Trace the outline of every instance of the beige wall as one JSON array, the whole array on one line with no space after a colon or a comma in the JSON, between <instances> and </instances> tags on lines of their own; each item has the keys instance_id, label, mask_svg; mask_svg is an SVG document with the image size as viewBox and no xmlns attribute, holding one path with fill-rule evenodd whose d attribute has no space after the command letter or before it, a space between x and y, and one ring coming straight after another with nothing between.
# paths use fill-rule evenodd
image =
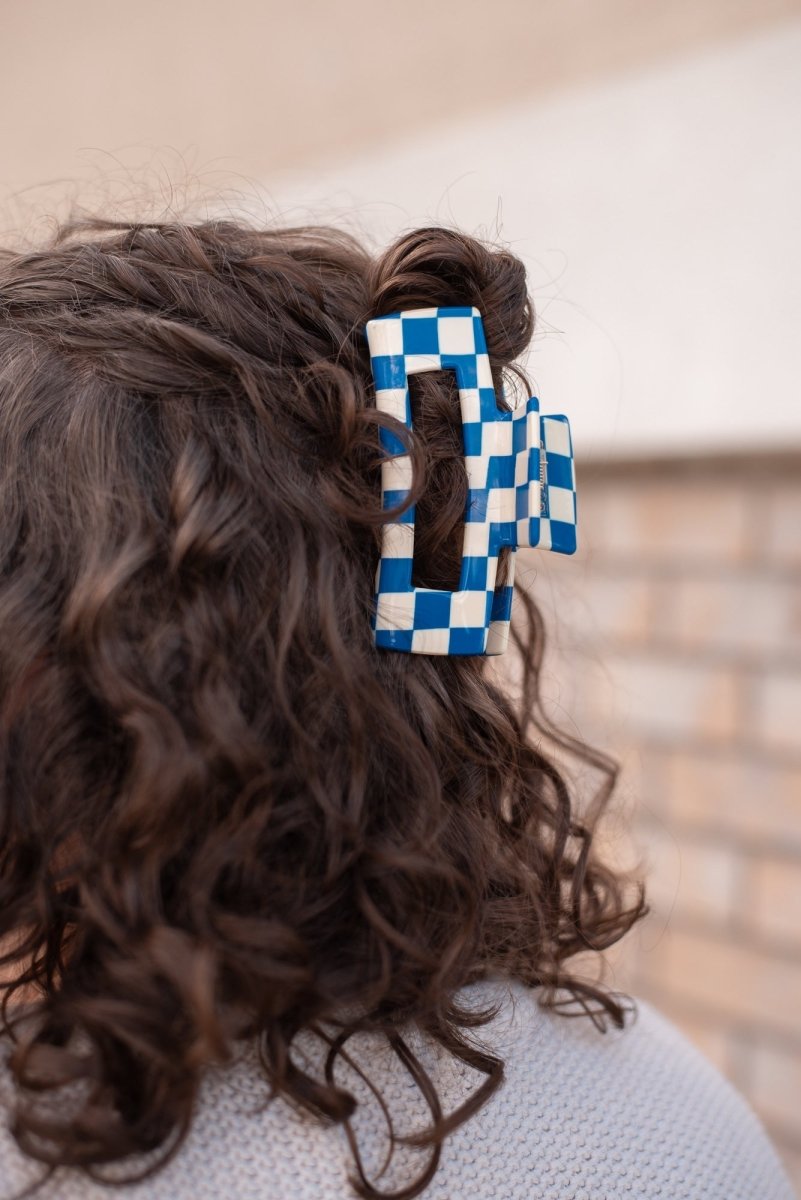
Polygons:
<instances>
[{"instance_id":1,"label":"beige wall","mask_svg":"<svg viewBox=\"0 0 801 1200\"><path fill-rule=\"evenodd\" d=\"M139 0L132 6L100 0L33 0L3 5L4 64L0 79L0 225L24 223L24 205L43 187L49 208L74 188L84 204L143 201L151 190L157 203L180 202L186 190L266 184L276 168L334 161L353 149L414 134L421 127L492 111L518 98L546 93L745 32L801 11L801 0L535 0L442 0L404 0L403 6L378 5L372 0L307 0L294 4L255 0Z\"/></svg>"},{"instance_id":2,"label":"beige wall","mask_svg":"<svg viewBox=\"0 0 801 1200\"><path fill-rule=\"evenodd\" d=\"M539 320L529 356L523 359L545 411L566 412L571 420L577 452L584 459L647 453L801 446L801 414L795 381L801 378L801 236L797 198L801 193L801 18L797 18L550 96L521 100L487 116L420 131L411 139L349 157L330 169L316 167L274 179L265 198L266 219L335 221L382 248L406 229L439 222L506 244L524 261Z\"/></svg>"},{"instance_id":3,"label":"beige wall","mask_svg":"<svg viewBox=\"0 0 801 1200\"><path fill-rule=\"evenodd\" d=\"M608 981L655 1001L748 1096L801 1184L801 452L769 457L731 457L578 465L580 551L571 557L529 551L518 555L523 575L546 613L551 641L543 674L543 692L553 718L592 743L616 752L624 768L601 843L609 854L645 875L652 914L605 956ZM592 780L578 776L587 803Z\"/></svg>"}]
</instances>

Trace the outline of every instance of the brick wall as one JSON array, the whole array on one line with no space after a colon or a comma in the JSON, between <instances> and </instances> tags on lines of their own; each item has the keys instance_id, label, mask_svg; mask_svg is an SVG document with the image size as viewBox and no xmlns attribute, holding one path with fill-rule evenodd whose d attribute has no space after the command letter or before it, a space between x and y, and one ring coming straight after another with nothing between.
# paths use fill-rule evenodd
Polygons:
<instances>
[{"instance_id":1,"label":"brick wall","mask_svg":"<svg viewBox=\"0 0 801 1200\"><path fill-rule=\"evenodd\" d=\"M781 455L578 465L580 551L571 558L536 551L517 554L517 572L533 590L547 619L550 638L541 687L550 715L566 729L614 753L622 765L621 779L607 816L603 844L608 854L645 875L652 913L604 958L604 979L655 1002L749 1097L801 1188L801 453ZM594 779L580 769L574 772L577 789L589 800Z\"/></svg>"}]
</instances>

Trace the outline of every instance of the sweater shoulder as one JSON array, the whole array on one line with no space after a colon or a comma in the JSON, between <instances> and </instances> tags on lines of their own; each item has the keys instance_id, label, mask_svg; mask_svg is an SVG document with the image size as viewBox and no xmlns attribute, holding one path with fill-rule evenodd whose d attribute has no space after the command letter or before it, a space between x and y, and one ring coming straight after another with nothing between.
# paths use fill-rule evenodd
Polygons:
<instances>
[{"instance_id":1,"label":"sweater shoulder","mask_svg":"<svg viewBox=\"0 0 801 1200\"><path fill-rule=\"evenodd\" d=\"M762 1123L740 1093L657 1007L638 997L622 1030L608 1023L603 1033L586 1017L565 1017L540 1004L540 992L513 981L493 981L472 985L459 995L467 1008L496 1007L495 1018L465 1034L504 1064L501 1082L484 1105L446 1137L439 1166L424 1194L426 1200L446 1200L469 1195L475 1200L623 1200L797 1200ZM255 1045L244 1045L236 1063L207 1070L189 1135L176 1156L155 1176L125 1189L131 1200L257 1200L268 1194L276 1200L336 1200L355 1195L352 1153L343 1126L326 1126L277 1097L265 1106L268 1090ZM431 1113L410 1073L383 1039L356 1034L347 1050L370 1083L343 1063L336 1066L336 1080L359 1100L351 1124L367 1176L387 1191L407 1185L426 1165L429 1153L405 1146L390 1158L385 1115L371 1087L377 1088L399 1136L417 1132L429 1125ZM405 1038L435 1087L444 1113L454 1111L484 1080L484 1076L415 1030ZM10 1200L43 1172L42 1166L22 1157L7 1126L8 1107L0 1124L0 1200ZM112 1191L67 1167L37 1194L38 1200L106 1200ZM323 1051L312 1036L302 1036L293 1052L296 1063L321 1076Z\"/></svg>"},{"instance_id":2,"label":"sweater shoulder","mask_svg":"<svg viewBox=\"0 0 801 1200\"><path fill-rule=\"evenodd\" d=\"M796 1200L795 1193L765 1126L744 1096L659 1008L642 997L632 996L623 1029L608 1022L602 1032L588 1017L566 1017L540 1005L538 991L512 981L509 990L508 1016L500 1016L498 1046L508 1054L506 1076L498 1108L523 1143L534 1130L548 1130L551 1156L563 1161L568 1172L599 1163L616 1178L608 1194L703 1198L731 1200ZM579 1153L569 1166L575 1148Z\"/></svg>"}]
</instances>

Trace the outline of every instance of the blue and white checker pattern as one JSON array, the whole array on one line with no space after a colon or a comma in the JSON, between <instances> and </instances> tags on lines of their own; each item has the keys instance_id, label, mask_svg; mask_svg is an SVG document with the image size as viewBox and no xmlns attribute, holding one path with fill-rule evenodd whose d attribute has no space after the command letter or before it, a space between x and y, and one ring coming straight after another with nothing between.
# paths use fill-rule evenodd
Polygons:
<instances>
[{"instance_id":1,"label":"blue and white checker pattern","mask_svg":"<svg viewBox=\"0 0 801 1200\"><path fill-rule=\"evenodd\" d=\"M408 376L426 371L454 369L459 392L468 487L461 572L458 591L412 587L414 505L382 528L382 556L377 569L373 627L376 646L403 651L432 654L499 654L508 644L515 560L511 554L506 585L495 589L500 547L539 546L570 554L576 549L575 475L569 426L566 416L540 416L537 398L530 398L522 412L509 412L498 409L481 316L476 308L449 307L409 310L369 320L366 330L376 391L376 406L412 428ZM381 440L387 455L382 464L382 507L395 507L407 494L412 482L411 460L394 434L382 429Z\"/></svg>"}]
</instances>

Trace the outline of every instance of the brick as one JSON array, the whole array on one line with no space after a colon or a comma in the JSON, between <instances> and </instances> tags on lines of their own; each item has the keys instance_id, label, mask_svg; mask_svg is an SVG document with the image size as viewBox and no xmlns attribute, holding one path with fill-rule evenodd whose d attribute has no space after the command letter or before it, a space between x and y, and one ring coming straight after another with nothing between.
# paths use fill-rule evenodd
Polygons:
<instances>
[{"instance_id":1,"label":"brick","mask_svg":"<svg viewBox=\"0 0 801 1200\"><path fill-rule=\"evenodd\" d=\"M656 912L666 917L674 913L722 925L728 923L736 910L742 866L740 856L729 848L716 845L711 840L701 840L685 833L680 838L662 826L653 825L649 833L641 832L640 837L648 856L646 879L649 898Z\"/></svg>"},{"instance_id":2,"label":"brick","mask_svg":"<svg viewBox=\"0 0 801 1200\"><path fill-rule=\"evenodd\" d=\"M648 852L633 830L622 828L619 824L605 816L593 834L593 853L598 860L611 867L619 876L627 876L631 879L645 879L648 873Z\"/></svg>"},{"instance_id":3,"label":"brick","mask_svg":"<svg viewBox=\"0 0 801 1200\"><path fill-rule=\"evenodd\" d=\"M529 584L529 575L523 576L542 612L550 635L560 644L571 645L577 643L597 642L630 644L643 641L652 625L654 581L640 572L610 572L594 568L586 562L580 564L568 563L572 570L565 570L565 566L540 559L536 573ZM521 552L517 558L529 563Z\"/></svg>"},{"instance_id":4,"label":"brick","mask_svg":"<svg viewBox=\"0 0 801 1200\"><path fill-rule=\"evenodd\" d=\"M688 660L676 660L665 656L634 653L607 658L608 670L625 727L630 734L681 741L688 738L695 740L727 741L734 738L740 726L743 700L741 680L736 672L724 667L709 666ZM599 698L602 705L608 705L607 696L602 692Z\"/></svg>"},{"instance_id":5,"label":"brick","mask_svg":"<svg viewBox=\"0 0 801 1200\"><path fill-rule=\"evenodd\" d=\"M732 938L711 935L692 929L667 926L656 920L648 932L648 940L642 935L637 970L649 980L652 987L661 986L685 1003L720 1012L722 1018L751 1023L755 1027L786 1034L795 1039L801 1038L801 964L797 961L754 948Z\"/></svg>"},{"instance_id":6,"label":"brick","mask_svg":"<svg viewBox=\"0 0 801 1200\"><path fill-rule=\"evenodd\" d=\"M621 722L615 715L615 683L610 677L605 664L582 649L568 650L550 643L538 676L540 707L545 718L558 729L594 748L609 752L614 759L623 734ZM484 677L505 692L519 709L522 664L518 655L511 645L505 654L488 658ZM546 736L544 748L563 765L575 766L584 784L595 771L571 753L549 744ZM605 709L599 698L601 691L605 686L608 690L608 703ZM590 788L595 791L595 780L590 780Z\"/></svg>"},{"instance_id":7,"label":"brick","mask_svg":"<svg viewBox=\"0 0 801 1200\"><path fill-rule=\"evenodd\" d=\"M753 845L780 845L786 850L801 852L801 770L756 762L738 753L714 757L681 749L664 753L661 760L651 755L651 770L661 774L670 819L680 826L702 830L715 831Z\"/></svg>"},{"instance_id":8,"label":"brick","mask_svg":"<svg viewBox=\"0 0 801 1200\"><path fill-rule=\"evenodd\" d=\"M668 785L669 779L668 767L673 755L678 752L672 747L653 743L643 738L636 738L628 751L624 761L630 768L633 784L638 802L637 820L647 821L651 819L662 821L673 820L669 806L670 796Z\"/></svg>"},{"instance_id":9,"label":"brick","mask_svg":"<svg viewBox=\"0 0 801 1200\"><path fill-rule=\"evenodd\" d=\"M735 1026L730 1025L717 1014L701 1010L692 1004L677 998L670 990L641 970L638 960L631 974L630 994L648 1001L677 1026L710 1061L737 1086L740 1086L741 1070L741 1039Z\"/></svg>"},{"instance_id":10,"label":"brick","mask_svg":"<svg viewBox=\"0 0 801 1200\"><path fill-rule=\"evenodd\" d=\"M701 1053L719 1069L724 1075L729 1075L731 1071L732 1050L727 1036L722 1030L699 1019L684 1018L680 1025L682 1031Z\"/></svg>"},{"instance_id":11,"label":"brick","mask_svg":"<svg viewBox=\"0 0 801 1200\"><path fill-rule=\"evenodd\" d=\"M801 670L792 672L773 672L764 674L755 681L754 724L754 734L767 750L797 757L801 764Z\"/></svg>"},{"instance_id":12,"label":"brick","mask_svg":"<svg viewBox=\"0 0 801 1200\"><path fill-rule=\"evenodd\" d=\"M571 648L550 646L540 676L540 689L545 711L554 723L594 745L615 751L618 745L652 741L680 745L688 740L723 747L733 742L744 725L744 680L737 671L726 666L712 666L638 651L598 654L581 647Z\"/></svg>"},{"instance_id":13,"label":"brick","mask_svg":"<svg viewBox=\"0 0 801 1200\"><path fill-rule=\"evenodd\" d=\"M794 1138L801 1139L801 1051L797 1047L767 1043L764 1039L757 1038L750 1050L749 1073L750 1077L749 1098L761 1116L768 1122L774 1122Z\"/></svg>"},{"instance_id":14,"label":"brick","mask_svg":"<svg viewBox=\"0 0 801 1200\"><path fill-rule=\"evenodd\" d=\"M776 1149L794 1187L798 1195L801 1196L801 1147L796 1145L792 1146L774 1136Z\"/></svg>"},{"instance_id":15,"label":"brick","mask_svg":"<svg viewBox=\"0 0 801 1200\"><path fill-rule=\"evenodd\" d=\"M556 645L553 641L547 650L540 675L540 691L545 711L554 723L582 739L605 746L613 744L624 737L623 717L620 708L619 684L607 664L607 660L580 647L572 648Z\"/></svg>"},{"instance_id":16,"label":"brick","mask_svg":"<svg viewBox=\"0 0 801 1200\"><path fill-rule=\"evenodd\" d=\"M682 1031L685 1035L721 1072L734 1080L734 1062L739 1051L738 1040L731 1030L718 1020L714 1020L676 1002L675 997L662 992L650 997L652 1003Z\"/></svg>"},{"instance_id":17,"label":"brick","mask_svg":"<svg viewBox=\"0 0 801 1200\"><path fill-rule=\"evenodd\" d=\"M780 654L785 661L789 657L801 657L801 588L791 580L754 577L729 578L684 578L671 585L670 603L664 606L664 618L655 636L668 639L685 648L702 650L709 649L736 655Z\"/></svg>"},{"instance_id":18,"label":"brick","mask_svg":"<svg viewBox=\"0 0 801 1200\"><path fill-rule=\"evenodd\" d=\"M576 632L579 637L601 636L611 642L626 644L644 641L651 624L651 614L654 602L653 591L655 585L652 579L635 576L609 575L596 572L588 576L586 593L590 610L589 619L584 627L577 625Z\"/></svg>"},{"instance_id":19,"label":"brick","mask_svg":"<svg viewBox=\"0 0 801 1200\"><path fill-rule=\"evenodd\" d=\"M795 949L801 949L801 854L796 860L762 856L751 861L745 876L746 884L746 902L743 915L744 922L752 933L767 940L774 940Z\"/></svg>"},{"instance_id":20,"label":"brick","mask_svg":"<svg viewBox=\"0 0 801 1200\"><path fill-rule=\"evenodd\" d=\"M568 968L571 974L585 981L599 984L604 988L634 994L633 983L635 975L635 957L632 951L631 936L628 935L602 952L594 951L583 951L569 959Z\"/></svg>"},{"instance_id":21,"label":"brick","mask_svg":"<svg viewBox=\"0 0 801 1200\"><path fill-rule=\"evenodd\" d=\"M636 563L673 561L677 563L737 563L746 559L750 552L748 497L742 485L688 479L677 477L652 480L611 480L602 494L597 489L585 500L581 512L594 505L589 533L591 555L597 560L607 557Z\"/></svg>"},{"instance_id":22,"label":"brick","mask_svg":"<svg viewBox=\"0 0 801 1200\"><path fill-rule=\"evenodd\" d=\"M659 756L652 755L649 747L633 742L616 744L608 754L618 766L619 772L614 791L599 820L598 835L610 841L624 843L630 848L623 859L631 869L639 870L646 860L646 847L652 824L661 820L664 809L662 790L654 781L653 763Z\"/></svg>"},{"instance_id":23,"label":"brick","mask_svg":"<svg viewBox=\"0 0 801 1200\"><path fill-rule=\"evenodd\" d=\"M765 495L766 518L760 530L760 551L772 562L784 564L801 564L801 486L796 482L786 482L770 488Z\"/></svg>"},{"instance_id":24,"label":"brick","mask_svg":"<svg viewBox=\"0 0 801 1200\"><path fill-rule=\"evenodd\" d=\"M578 487L577 504L577 553L571 557L573 562L582 561L594 562L597 557L603 558L605 547L606 514L609 494L622 485L617 480L591 481L586 470L579 475L577 467L577 483ZM559 565L567 569L568 559L561 559Z\"/></svg>"}]
</instances>

